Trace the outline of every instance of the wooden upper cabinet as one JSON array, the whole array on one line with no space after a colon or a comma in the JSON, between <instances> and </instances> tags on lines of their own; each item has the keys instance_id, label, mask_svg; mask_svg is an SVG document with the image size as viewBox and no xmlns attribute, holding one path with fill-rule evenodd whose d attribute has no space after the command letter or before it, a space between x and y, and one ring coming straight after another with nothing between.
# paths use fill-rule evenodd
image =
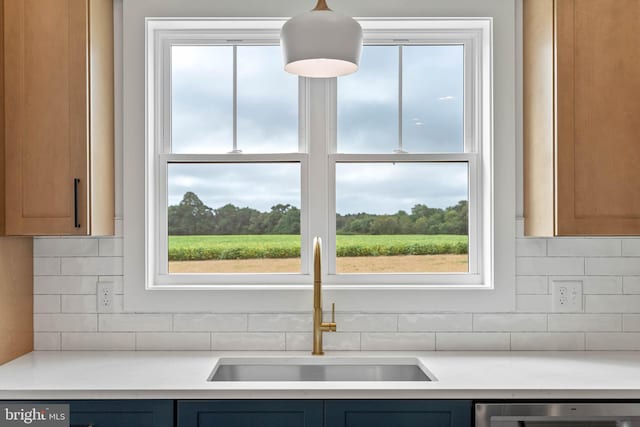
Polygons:
<instances>
[{"instance_id":1,"label":"wooden upper cabinet","mask_svg":"<svg viewBox=\"0 0 640 427\"><path fill-rule=\"evenodd\" d=\"M4 0L5 131L6 199L6 235L105 235L114 233L113 29L113 6L111 0Z\"/></svg>"},{"instance_id":2,"label":"wooden upper cabinet","mask_svg":"<svg viewBox=\"0 0 640 427\"><path fill-rule=\"evenodd\" d=\"M640 0L524 0L524 168L525 234L542 236L599 235L640 235L640 31Z\"/></svg>"}]
</instances>

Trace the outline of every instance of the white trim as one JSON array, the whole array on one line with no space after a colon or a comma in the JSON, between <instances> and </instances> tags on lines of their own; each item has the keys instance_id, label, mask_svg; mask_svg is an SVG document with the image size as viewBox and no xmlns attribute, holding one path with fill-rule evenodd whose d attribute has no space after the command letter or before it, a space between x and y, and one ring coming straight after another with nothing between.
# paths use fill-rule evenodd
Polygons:
<instances>
[{"instance_id":1,"label":"white trim","mask_svg":"<svg viewBox=\"0 0 640 427\"><path fill-rule=\"evenodd\" d=\"M146 291L135 274L136 268L140 272L139 256L129 251L137 246L130 238L133 224L125 222L125 308L129 310L150 311L307 311L309 285L290 287L271 287L267 290L256 290L256 285L239 294L234 286L218 287L219 291L162 292ZM492 273L481 290L476 286L463 286L455 289L407 285L384 288L363 285L334 287L327 284L327 297L340 296L340 310L387 311L446 311L454 309L468 311L493 311L512 310L514 306L513 284L507 284L509 274L513 274L513 264L501 267L501 285L492 290L495 276L491 265L487 266L485 261L485 268ZM492 39L492 18L455 19L437 18L422 19L404 18L372 19L366 18L360 20L365 30L365 38L373 30L380 30L386 38L409 38L426 25L441 33L448 32L440 39L455 38L457 30L463 30L471 24L481 24L482 49L491 55ZM267 40L263 33L247 31L259 24L272 29L280 26L283 19L181 19L177 24L172 19L147 19L148 29L154 26L169 28L173 25L186 25L193 29L203 29L215 22L220 32L237 38L258 42ZM489 83L482 88L482 103L484 111L490 111L492 117L492 55L490 61L483 61L482 81ZM484 240L485 252L493 253L493 208L495 202L492 194L488 204L482 208L491 215L483 215L483 222L490 238ZM135 99L135 95L125 96L125 140L129 141L125 146L125 176L131 175L127 168L136 157L126 158L134 125L131 120L126 119L128 99ZM311 217L308 227L312 234L328 235L328 225ZM130 50L125 46L125 71L130 72L136 68L133 52L138 50L135 46ZM483 126L479 125L483 140L492 141L492 119L485 116ZM483 182L493 188L491 168L482 168ZM125 93L132 88L131 83L140 79L134 74L125 74ZM135 205L135 191L127 190L125 185L125 205ZM128 208L124 217L138 223L141 216ZM491 164L493 157L492 150L482 153L482 163ZM322 199L322 195L309 195L309 204L311 213L315 202ZM146 180L156 173L148 163L149 155L147 151ZM306 86L310 92L321 90L318 80ZM135 33L133 22L125 24L124 34ZM146 125L145 138L153 138L155 130ZM312 137L324 138L324 133L313 133L314 126L310 123ZM308 111L302 118L312 121L316 116ZM506 208L510 196L501 200L499 208ZM153 97L145 86L147 101L153 104ZM461 300L460 294L466 290L474 293ZM146 233L153 229L152 221L147 221ZM393 29L399 22L407 27L402 30ZM148 103L146 117L155 112ZM394 292L392 300L387 297L389 290ZM509 232L503 232L501 239L509 236ZM147 198L146 212L149 206L151 198ZM372 39L371 43L379 43L378 39ZM152 70L147 69L147 79ZM511 246L503 243L503 249ZM309 165L309 174L314 165Z\"/></svg>"},{"instance_id":2,"label":"white trim","mask_svg":"<svg viewBox=\"0 0 640 427\"><path fill-rule=\"evenodd\" d=\"M483 251L482 227L478 226L483 216L482 205L489 205L484 197L490 197L491 189L482 187L482 161L478 162L478 153L491 144L479 134L483 118L481 105L482 95L490 83L482 80L479 68L486 60L488 53L479 47L482 36L487 37L488 23L480 21L464 21L466 25L456 26L456 22L439 21L424 34L425 21L404 21L407 27L389 34L386 30L389 22L365 21L366 34L377 43L395 43L400 36L403 44L462 43L465 47L464 98L464 144L466 153L454 154L406 154L380 155L334 154L337 148L336 95L336 80L316 81L316 86L324 88L325 96L314 97L325 114L314 113L311 133L315 138L299 144L315 152L311 155L313 172L307 173L306 154L240 154L236 149L236 47L239 42L246 43L237 32L229 33L217 26L206 28L206 21L197 21L198 29L176 29L177 22L163 20L156 22L148 20L149 38L160 43L156 46L148 46L149 64L155 64L154 82L148 85L155 88L162 113L154 118L155 128L163 135L155 141L155 174L148 177L148 193L155 189L155 235L150 235L147 259L154 258L154 269L145 288L178 285L182 286L210 284L216 286L263 283L270 286L309 283L309 260L307 243L311 236L320 235L328 245L323 255L324 264L330 268L323 270L323 279L327 284L395 286L401 284L439 286L473 285L492 286L483 274L484 264L478 261L490 256L492 252ZM168 166L170 162L212 162L229 163L298 161L301 168L301 195L318 194L312 208L308 211L301 200L303 240L301 250L304 260L301 274L168 274L167 206ZM469 234L469 272L461 274L338 274L335 265L336 239L335 210L335 163L340 162L403 162L464 161L468 166ZM170 68L171 46L185 44L232 44L234 51L234 126L233 150L225 154L191 155L170 153L171 141L171 89ZM267 42L274 38L274 28L269 28L273 21L266 21L253 28L243 28L242 35L247 39ZM308 103L308 93L303 92L304 99L299 103L305 108L315 108ZM401 116L397 128L402 129ZM309 228L304 227L309 216ZM328 128L329 135L322 136ZM316 152L328 148L327 152ZM323 171L329 171L328 178Z\"/></svg>"}]
</instances>

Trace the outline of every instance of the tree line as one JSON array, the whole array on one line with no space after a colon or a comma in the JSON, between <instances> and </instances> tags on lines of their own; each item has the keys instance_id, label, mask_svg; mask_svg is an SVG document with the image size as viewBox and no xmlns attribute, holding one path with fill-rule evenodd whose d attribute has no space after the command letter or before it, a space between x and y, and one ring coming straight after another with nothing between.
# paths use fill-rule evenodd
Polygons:
<instances>
[{"instance_id":1,"label":"tree line","mask_svg":"<svg viewBox=\"0 0 640 427\"><path fill-rule=\"evenodd\" d=\"M279 204L272 206L270 212L263 212L247 207L240 208L230 203L215 209L204 204L194 192L186 192L178 205L171 205L168 209L168 227L169 235L240 235L263 234L300 234L300 209L289 204ZM348 235L372 234L377 235L408 234L451 234L464 235L468 234L468 201L460 201L454 206L444 208L431 208L423 204L416 204L408 214L404 209L390 215L380 215L365 213L349 214L345 215L337 214L336 221L337 234Z\"/></svg>"}]
</instances>

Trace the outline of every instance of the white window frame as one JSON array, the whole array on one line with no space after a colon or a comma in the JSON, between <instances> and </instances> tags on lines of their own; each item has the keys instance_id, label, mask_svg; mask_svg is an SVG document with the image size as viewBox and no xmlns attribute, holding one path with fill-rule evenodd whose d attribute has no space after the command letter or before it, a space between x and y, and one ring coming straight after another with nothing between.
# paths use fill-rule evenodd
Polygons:
<instances>
[{"instance_id":1,"label":"white window frame","mask_svg":"<svg viewBox=\"0 0 640 427\"><path fill-rule=\"evenodd\" d=\"M284 285L301 284L300 276L309 276L308 258L308 203L304 189L308 188L308 156L305 152L307 144L305 136L301 131L299 137L299 153L245 154L231 152L226 154L171 154L171 74L171 50L172 46L187 45L274 45L279 43L278 36L282 23L272 20L247 21L231 20L147 20L147 40L148 118L154 118L147 123L147 171L146 192L147 196L146 265L147 288L177 289L199 289L205 286L229 289L251 285L264 288L265 283ZM168 269L168 228L167 224L168 188L168 164L173 163L222 163L226 164L241 163L299 163L301 176L301 258L302 272L289 274L169 274ZM299 79L299 129L305 129L304 112L307 104L304 98L306 79ZM236 79L234 72L234 119L237 112L235 107ZM237 149L236 133L234 128L233 152Z\"/></svg>"},{"instance_id":2,"label":"white window frame","mask_svg":"<svg viewBox=\"0 0 640 427\"><path fill-rule=\"evenodd\" d=\"M146 239L146 289L153 289L246 289L248 285L273 288L306 287L311 283L310 236L320 235L325 243L323 254L323 280L327 286L382 288L386 287L473 288L492 287L492 274L491 191L490 179L491 163L491 105L488 99L491 92L490 66L491 44L490 20L446 20L442 19L398 20L389 19L361 20L366 44L385 45L463 44L465 53L464 96L464 140L465 152L449 154L351 154L337 153L336 79L300 79L299 90L300 153L268 154L170 154L171 136L171 75L171 46L204 44L229 45L277 45L281 20L147 20L147 86ZM167 167L170 162L216 163L297 162L301 167L301 274L169 274L167 258ZM429 273L337 274L335 259L335 192L335 167L338 162L467 162L469 178L469 273Z\"/></svg>"},{"instance_id":3,"label":"white window frame","mask_svg":"<svg viewBox=\"0 0 640 427\"><path fill-rule=\"evenodd\" d=\"M482 94L482 139L492 143L482 151L482 160L495 161L496 167L482 169L482 184L492 192L483 196L483 210L491 214L483 217L482 228L491 237L483 240L483 249L491 258L484 257L483 283L460 286L429 286L410 284L388 286L372 285L325 285L324 300L336 300L338 311L375 312L484 312L513 311L515 307L515 244L514 175L514 142L517 138L513 117L517 96L513 73L512 30L506 21L500 20L497 26L495 67L498 77L493 90L494 54L494 23L491 17L466 18L357 18L368 35L369 29L378 29L393 37L399 29L424 31L426 27L450 26L462 29L478 25L483 53L480 85L475 89ZM123 67L124 207L124 310L136 312L200 313L207 312L269 312L306 313L310 310L311 284L297 285L238 285L212 287L208 285L170 286L155 286L146 264L149 252L149 201L148 186L150 153L147 141L154 131L148 120L153 110L153 85L149 86L150 59L149 42L155 37L153 29L176 27L176 18L147 18L161 13L150 12L133 4L124 13L146 20L146 31L140 31L137 19L124 20L123 31L126 42L121 49ZM195 29L214 27L237 34L262 26L279 28L287 18L180 18L179 25ZM319 126L314 119L307 125L314 138L329 139L326 125ZM326 82L318 79L308 83L305 90L319 95L327 94ZM492 118L494 107L506 117L495 124L496 141L493 141L494 125ZM312 116L307 110L306 118L332 114L332 111L314 111ZM488 8L489 13L507 19L500 9ZM311 205L324 195L314 194L308 198ZM494 214L498 222L494 224Z\"/></svg>"}]
</instances>

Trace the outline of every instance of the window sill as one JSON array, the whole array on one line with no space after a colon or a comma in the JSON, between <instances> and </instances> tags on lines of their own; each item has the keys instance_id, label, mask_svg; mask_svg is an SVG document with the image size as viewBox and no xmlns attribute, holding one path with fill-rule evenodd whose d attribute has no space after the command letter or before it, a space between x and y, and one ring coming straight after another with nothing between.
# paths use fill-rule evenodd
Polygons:
<instances>
[{"instance_id":1,"label":"window sill","mask_svg":"<svg viewBox=\"0 0 640 427\"><path fill-rule=\"evenodd\" d=\"M515 307L515 280L498 280L495 287L484 285L462 285L456 289L451 286L397 285L323 285L323 300L329 302L336 302L339 311L356 312L494 312L513 311ZM181 288L174 286L156 286L150 289L145 289L127 281L125 271L125 311L181 313L186 312L282 312L291 313L312 311L312 285L232 285L204 286L191 285Z\"/></svg>"}]
</instances>

